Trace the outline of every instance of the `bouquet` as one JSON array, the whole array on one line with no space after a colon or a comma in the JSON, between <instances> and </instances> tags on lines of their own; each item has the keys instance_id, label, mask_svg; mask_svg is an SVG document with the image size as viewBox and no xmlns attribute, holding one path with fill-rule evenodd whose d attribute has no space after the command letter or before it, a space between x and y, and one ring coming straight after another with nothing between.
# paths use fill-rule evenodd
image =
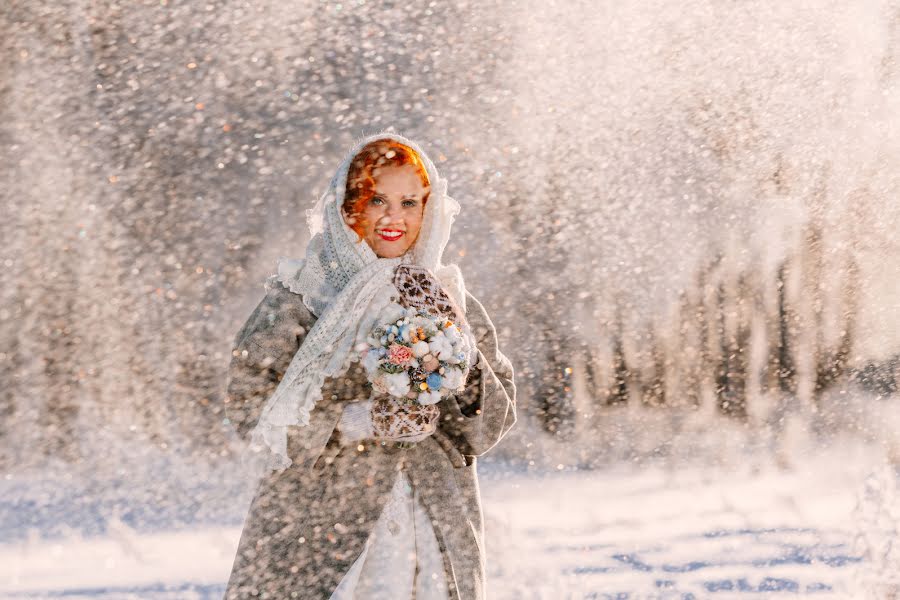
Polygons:
<instances>
[{"instance_id":1,"label":"bouquet","mask_svg":"<svg viewBox=\"0 0 900 600\"><path fill-rule=\"evenodd\" d=\"M443 317L433 316L423 311L394 304L390 308L392 317L388 322L373 328L363 346L361 360L374 391L426 405L435 404L444 396L463 389L469 370L467 360L472 348L469 336L463 334L458 325Z\"/></svg>"}]
</instances>

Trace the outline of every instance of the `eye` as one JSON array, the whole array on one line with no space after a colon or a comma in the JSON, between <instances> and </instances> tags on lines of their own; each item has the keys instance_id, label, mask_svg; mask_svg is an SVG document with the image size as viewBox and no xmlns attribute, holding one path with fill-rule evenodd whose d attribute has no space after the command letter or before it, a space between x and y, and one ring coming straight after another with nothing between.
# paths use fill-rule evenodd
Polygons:
<instances>
[{"instance_id":1,"label":"eye","mask_svg":"<svg viewBox=\"0 0 900 600\"><path fill-rule=\"evenodd\" d=\"M414 207L418 205L418 201L416 200L406 200L402 203L404 207Z\"/></svg>"},{"instance_id":2,"label":"eye","mask_svg":"<svg viewBox=\"0 0 900 600\"><path fill-rule=\"evenodd\" d=\"M374 196L369 202L373 205L380 205L384 203L384 199L383 198L378 196Z\"/></svg>"}]
</instances>

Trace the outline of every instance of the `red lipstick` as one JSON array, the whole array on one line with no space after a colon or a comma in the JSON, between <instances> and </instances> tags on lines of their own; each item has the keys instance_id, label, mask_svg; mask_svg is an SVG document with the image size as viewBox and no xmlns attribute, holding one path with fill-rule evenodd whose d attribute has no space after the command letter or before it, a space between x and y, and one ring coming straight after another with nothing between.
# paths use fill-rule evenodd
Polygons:
<instances>
[{"instance_id":1,"label":"red lipstick","mask_svg":"<svg viewBox=\"0 0 900 600\"><path fill-rule=\"evenodd\" d=\"M387 229L376 230L376 234L382 239L386 241L397 241L402 237L404 232L399 230Z\"/></svg>"}]
</instances>

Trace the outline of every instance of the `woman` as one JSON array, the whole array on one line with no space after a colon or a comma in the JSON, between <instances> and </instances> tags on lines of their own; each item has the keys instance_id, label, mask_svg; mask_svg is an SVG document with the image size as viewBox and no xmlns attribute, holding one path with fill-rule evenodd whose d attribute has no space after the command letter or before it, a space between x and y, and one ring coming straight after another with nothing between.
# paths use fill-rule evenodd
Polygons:
<instances>
[{"instance_id":1,"label":"woman","mask_svg":"<svg viewBox=\"0 0 900 600\"><path fill-rule=\"evenodd\" d=\"M512 364L497 348L496 332L482 305L467 292L457 266L440 262L458 208L431 161L414 142L396 134L382 133L361 140L347 155L309 219L312 236L303 261L279 260L278 273L267 280L267 294L236 337L229 377L225 411L240 435L267 456L273 469L264 475L248 513L225 598L378 599L426 598L473 599L485 597L485 564L482 515L475 460L493 447L517 421ZM455 321L471 339L470 371L464 389L428 405L411 404L372 390L362 365L355 356L358 345L391 301Z\"/></svg>"}]
</instances>

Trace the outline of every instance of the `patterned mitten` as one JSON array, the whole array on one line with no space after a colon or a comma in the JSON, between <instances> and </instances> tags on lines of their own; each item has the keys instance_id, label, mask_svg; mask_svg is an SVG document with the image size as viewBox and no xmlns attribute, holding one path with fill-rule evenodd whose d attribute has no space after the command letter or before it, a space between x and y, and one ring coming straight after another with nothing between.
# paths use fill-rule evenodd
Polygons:
<instances>
[{"instance_id":1,"label":"patterned mitten","mask_svg":"<svg viewBox=\"0 0 900 600\"><path fill-rule=\"evenodd\" d=\"M447 318L458 323L462 318L462 312L445 291L440 282L432 272L424 267L408 264L401 264L395 271L393 283L400 293L400 303L405 307L422 309L435 316Z\"/></svg>"},{"instance_id":2,"label":"patterned mitten","mask_svg":"<svg viewBox=\"0 0 900 600\"><path fill-rule=\"evenodd\" d=\"M417 442L434 433L437 427L440 410L436 404L428 405L422 405L414 401L403 400L390 396L380 396L373 399L372 406L372 421L375 438L397 441Z\"/></svg>"}]
</instances>

